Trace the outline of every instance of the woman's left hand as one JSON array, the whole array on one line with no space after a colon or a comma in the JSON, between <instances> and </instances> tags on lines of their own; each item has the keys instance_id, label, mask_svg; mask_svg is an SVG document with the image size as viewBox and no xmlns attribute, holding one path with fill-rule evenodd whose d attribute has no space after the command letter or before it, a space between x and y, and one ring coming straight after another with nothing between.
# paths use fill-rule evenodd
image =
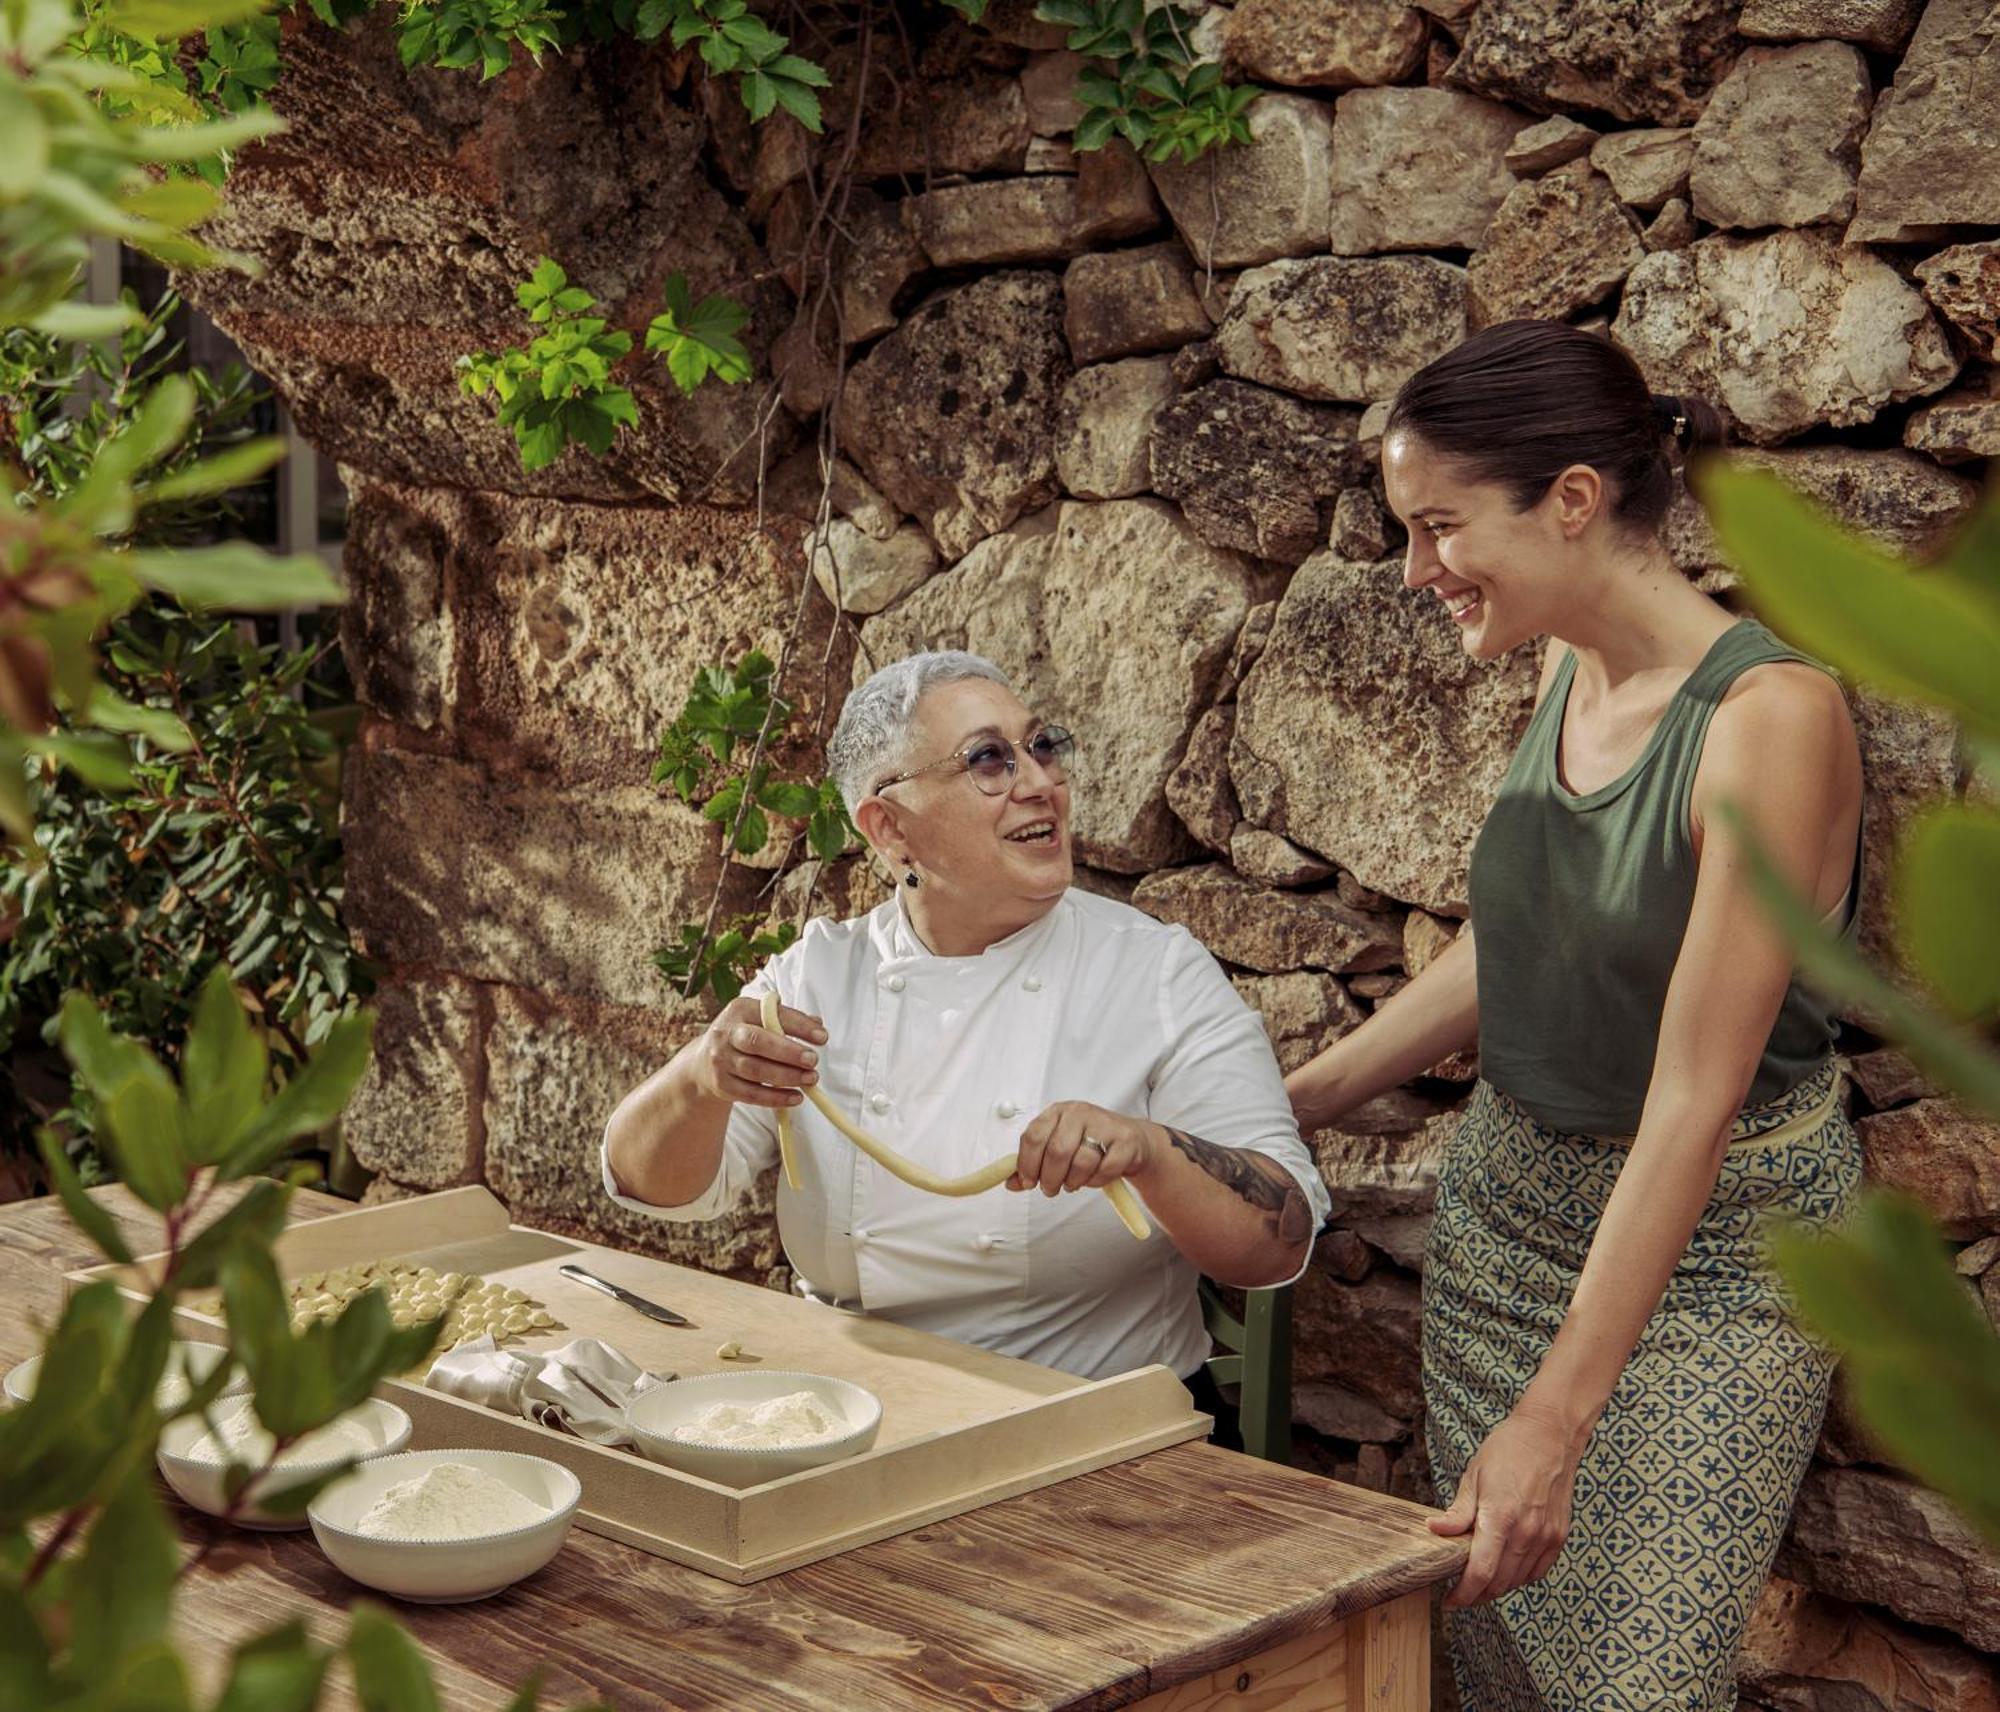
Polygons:
<instances>
[{"instance_id":1,"label":"woman's left hand","mask_svg":"<svg viewBox=\"0 0 2000 1712\"><path fill-rule=\"evenodd\" d=\"M1164 1135L1157 1125L1081 1101L1063 1101L1047 1107L1022 1133L1015 1171L1006 1186L1015 1191L1038 1187L1047 1195L1101 1186L1142 1172L1155 1157Z\"/></svg>"},{"instance_id":2,"label":"woman's left hand","mask_svg":"<svg viewBox=\"0 0 2000 1712\"><path fill-rule=\"evenodd\" d=\"M1521 1404L1487 1438L1468 1465L1449 1511L1428 1523L1434 1533L1453 1536L1472 1533L1468 1566L1444 1603L1449 1607L1465 1607L1490 1601L1541 1578L1553 1566L1569 1533L1573 1485L1581 1451L1572 1447L1572 1435L1554 1416Z\"/></svg>"}]
</instances>

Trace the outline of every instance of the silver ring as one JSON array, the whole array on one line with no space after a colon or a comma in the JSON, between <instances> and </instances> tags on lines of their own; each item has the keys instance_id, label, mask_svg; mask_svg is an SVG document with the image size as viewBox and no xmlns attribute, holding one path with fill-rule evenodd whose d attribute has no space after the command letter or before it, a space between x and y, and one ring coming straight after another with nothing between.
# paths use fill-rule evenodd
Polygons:
<instances>
[{"instance_id":1,"label":"silver ring","mask_svg":"<svg viewBox=\"0 0 2000 1712\"><path fill-rule=\"evenodd\" d=\"M1087 1134L1082 1137L1080 1145L1088 1145L1097 1149L1102 1153L1108 1153L1108 1147L1102 1142Z\"/></svg>"}]
</instances>

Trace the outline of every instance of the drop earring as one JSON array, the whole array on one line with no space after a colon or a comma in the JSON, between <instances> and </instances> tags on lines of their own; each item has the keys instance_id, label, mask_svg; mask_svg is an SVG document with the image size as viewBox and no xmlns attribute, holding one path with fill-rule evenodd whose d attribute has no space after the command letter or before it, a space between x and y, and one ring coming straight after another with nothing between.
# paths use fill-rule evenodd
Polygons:
<instances>
[{"instance_id":1,"label":"drop earring","mask_svg":"<svg viewBox=\"0 0 2000 1712\"><path fill-rule=\"evenodd\" d=\"M911 888L917 888L921 883L919 877L912 866L905 874L904 883Z\"/></svg>"}]
</instances>

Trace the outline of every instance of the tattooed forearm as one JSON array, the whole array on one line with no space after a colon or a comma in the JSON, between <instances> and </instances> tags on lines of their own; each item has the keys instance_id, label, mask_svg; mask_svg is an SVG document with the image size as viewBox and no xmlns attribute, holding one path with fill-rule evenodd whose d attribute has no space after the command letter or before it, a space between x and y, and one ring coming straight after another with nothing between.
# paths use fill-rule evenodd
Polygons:
<instances>
[{"instance_id":1,"label":"tattooed forearm","mask_svg":"<svg viewBox=\"0 0 2000 1712\"><path fill-rule=\"evenodd\" d=\"M1174 1148L1222 1185L1263 1213L1274 1234L1287 1246L1305 1242L1313 1232L1310 1208L1295 1179L1279 1165L1247 1150L1225 1147L1168 1127L1166 1131Z\"/></svg>"}]
</instances>

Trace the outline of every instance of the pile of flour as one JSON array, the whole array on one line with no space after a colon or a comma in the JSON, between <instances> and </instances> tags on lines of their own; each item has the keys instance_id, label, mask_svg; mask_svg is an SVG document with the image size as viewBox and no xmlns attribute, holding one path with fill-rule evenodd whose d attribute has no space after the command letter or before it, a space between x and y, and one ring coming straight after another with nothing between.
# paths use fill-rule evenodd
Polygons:
<instances>
[{"instance_id":1,"label":"pile of flour","mask_svg":"<svg viewBox=\"0 0 2000 1712\"><path fill-rule=\"evenodd\" d=\"M354 1526L357 1533L382 1539L457 1539L516 1530L546 1518L550 1511L483 1468L464 1463L448 1462L433 1465L421 1475L389 1486Z\"/></svg>"},{"instance_id":2,"label":"pile of flour","mask_svg":"<svg viewBox=\"0 0 2000 1712\"><path fill-rule=\"evenodd\" d=\"M694 1444L757 1448L793 1447L841 1435L849 1430L847 1420L829 1411L823 1401L812 1392L801 1390L751 1405L718 1403L703 1411L692 1420L675 1427L670 1435L675 1441Z\"/></svg>"},{"instance_id":3,"label":"pile of flour","mask_svg":"<svg viewBox=\"0 0 2000 1712\"><path fill-rule=\"evenodd\" d=\"M274 1439L258 1420L248 1399L242 1399L233 1412L221 1417L213 1431L204 1434L185 1454L193 1460L218 1463L237 1462L260 1466L270 1462ZM347 1414L302 1436L275 1459L275 1467L287 1468L309 1463L323 1463L367 1455L381 1448L381 1443L365 1415Z\"/></svg>"}]
</instances>

